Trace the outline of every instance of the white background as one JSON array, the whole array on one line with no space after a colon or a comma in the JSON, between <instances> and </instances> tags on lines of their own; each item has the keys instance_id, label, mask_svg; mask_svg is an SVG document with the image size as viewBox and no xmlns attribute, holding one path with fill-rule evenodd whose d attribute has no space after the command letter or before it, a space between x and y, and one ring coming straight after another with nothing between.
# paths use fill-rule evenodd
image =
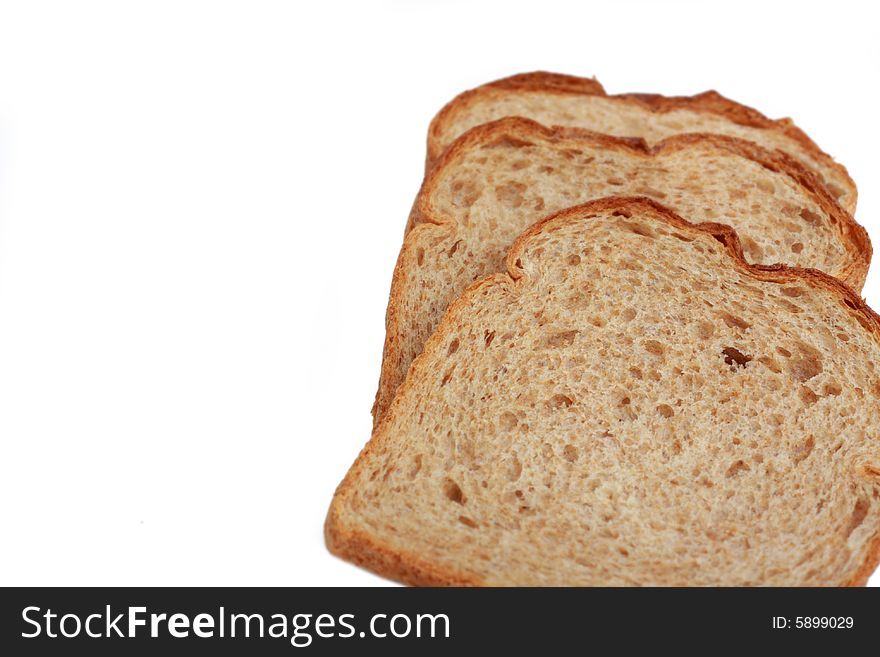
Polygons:
<instances>
[{"instance_id":1,"label":"white background","mask_svg":"<svg viewBox=\"0 0 880 657\"><path fill-rule=\"evenodd\" d=\"M773 117L791 115L822 147L846 165L861 189L857 217L880 245L880 176L877 113L880 102L880 19L870 2L549 2L192 2L34 2L0 3L0 584L113 585L376 585L384 582L328 555L322 543L322 521L333 490L370 434L370 409L378 376L388 287L408 211L421 178L426 128L433 114L456 93L491 79L538 68L598 77L610 93L634 90L689 95L712 87ZM880 307L880 274L873 268L864 293Z\"/></svg>"}]
</instances>

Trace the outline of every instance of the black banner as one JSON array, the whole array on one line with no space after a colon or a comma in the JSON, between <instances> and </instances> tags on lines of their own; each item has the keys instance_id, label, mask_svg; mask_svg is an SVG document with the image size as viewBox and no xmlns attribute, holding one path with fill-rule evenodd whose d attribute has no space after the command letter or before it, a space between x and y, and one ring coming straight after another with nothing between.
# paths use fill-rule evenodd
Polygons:
<instances>
[{"instance_id":1,"label":"black banner","mask_svg":"<svg viewBox=\"0 0 880 657\"><path fill-rule=\"evenodd\" d=\"M294 654L334 655L381 651L383 655L448 655L451 649L482 648L524 655L524 651L572 650L585 653L610 647L627 652L651 647L675 650L677 654L725 652L729 650L854 649L876 646L880 635L880 595L873 589L496 589L211 588L191 589L144 588L35 588L2 590L0 655L87 654L91 655Z\"/></svg>"}]
</instances>

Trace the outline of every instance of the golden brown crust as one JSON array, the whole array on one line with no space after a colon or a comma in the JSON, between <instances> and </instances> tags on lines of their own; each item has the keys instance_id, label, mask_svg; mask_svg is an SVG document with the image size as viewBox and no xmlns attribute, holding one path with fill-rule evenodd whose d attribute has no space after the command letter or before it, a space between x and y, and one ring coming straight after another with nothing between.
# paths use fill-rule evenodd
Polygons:
<instances>
[{"instance_id":1,"label":"golden brown crust","mask_svg":"<svg viewBox=\"0 0 880 657\"><path fill-rule=\"evenodd\" d=\"M612 210L635 211L649 211L678 229L691 229L711 234L726 247L736 269L753 278L766 282L783 283L805 281L812 287L824 288L840 296L842 304L850 311L860 315L859 323L873 334L880 344L880 316L871 309L860 296L840 280L816 269L796 267L783 264L764 265L748 263L745 258L738 235L734 229L724 224L708 222L695 224L687 221L666 207L647 197L606 197L557 212L535 223L517 238L512 246L506 262L509 276L515 280L522 276L522 270L516 267L516 260L520 257L526 241L552 224L556 226L582 219L588 214Z\"/></svg>"},{"instance_id":2,"label":"golden brown crust","mask_svg":"<svg viewBox=\"0 0 880 657\"><path fill-rule=\"evenodd\" d=\"M788 118L774 120L767 117L759 111L731 100L713 90L690 96L678 96L668 97L655 94L631 93L608 95L598 80L539 71L531 73L520 74L488 83L462 93L444 106L431 122L428 133L427 156L427 169L433 167L443 151L441 139L445 127L467 108L484 99L503 93L514 91L520 93L537 92L564 96L579 95L591 95L626 100L641 104L651 112L662 113L678 110L685 110L715 114L739 125L778 132L798 143L815 162L835 170L850 196L851 204L846 210L854 212L857 199L857 188L845 167L834 160Z\"/></svg>"},{"instance_id":3,"label":"golden brown crust","mask_svg":"<svg viewBox=\"0 0 880 657\"><path fill-rule=\"evenodd\" d=\"M387 426L393 416L396 405L393 400L388 410L379 420L370 439L361 452L336 490L326 518L324 528L325 544L331 553L389 579L412 586L481 586L485 584L474 574L455 572L430 563L415 554L393 548L375 537L353 528L347 528L341 517L341 511L346 495L354 488L354 484L367 459L372 452L380 449L387 438ZM498 273L476 282L458 299L450 304L445 317L465 306L469 293L473 295L478 288L498 280L506 283L511 280L508 275ZM433 346L440 338L438 330L428 341L424 350L415 360L413 365L422 360L437 347ZM413 384L409 379L401 387Z\"/></svg>"},{"instance_id":4,"label":"golden brown crust","mask_svg":"<svg viewBox=\"0 0 880 657\"><path fill-rule=\"evenodd\" d=\"M517 264L530 238L541 232L586 219L606 211L646 212L680 230L710 234L724 245L736 269L757 280L778 283L803 283L809 287L828 290L839 298L842 306L880 343L880 317L856 294L842 282L818 270L781 265L752 265L745 260L737 233L730 227L714 223L692 224L657 202L643 197L606 197L564 210L549 216L533 225L515 240L506 259L507 273L493 274L472 284L451 304L436 330L412 365L410 372L371 438L338 488L330 507L325 525L326 544L332 553L365 567L382 576L411 585L440 586L473 585L478 586L483 583L472 574L454 572L429 563L418 556L388 545L366 533L346 527L340 516L342 507L369 455L382 449L386 441L391 440L389 428L406 390L419 384L421 371L420 363L446 347L449 336L458 328L458 316L480 292L483 286L502 285L516 286L527 282L524 272ZM872 539L862 565L840 586L863 586L880 561L880 534Z\"/></svg>"},{"instance_id":5,"label":"golden brown crust","mask_svg":"<svg viewBox=\"0 0 880 657\"><path fill-rule=\"evenodd\" d=\"M853 575L843 586L852 587L862 587L866 585L868 580L872 574L880 564L880 532L872 538L866 553L865 559L860 567Z\"/></svg>"},{"instance_id":6,"label":"golden brown crust","mask_svg":"<svg viewBox=\"0 0 880 657\"><path fill-rule=\"evenodd\" d=\"M705 143L749 159L772 171L786 174L801 186L830 219L848 256L848 262L840 272L833 272L856 290L861 290L866 278L872 254L872 247L866 231L831 195L816 175L794 158L779 150L771 152L752 142L724 135L695 133L676 135L650 146L640 138L621 138L577 128L546 127L532 120L519 117L508 117L470 129L447 149L424 179L407 224L407 235L420 224L449 225L452 219L434 214L430 201L432 191L446 169L467 153L503 138L525 141L535 139L576 141L607 150L617 149L645 155L649 157ZM405 268L413 238L406 237L393 274L389 304L386 314L386 335L379 386L373 408L374 424L381 416L393 397L397 385L395 372L400 354L394 342L403 329L398 324L398 307L402 298Z\"/></svg>"},{"instance_id":7,"label":"golden brown crust","mask_svg":"<svg viewBox=\"0 0 880 657\"><path fill-rule=\"evenodd\" d=\"M604 88L595 78L587 78L543 71L537 71L528 73L518 74L497 80L488 84L496 88L511 90L527 90L546 89L576 94L606 95Z\"/></svg>"},{"instance_id":8,"label":"golden brown crust","mask_svg":"<svg viewBox=\"0 0 880 657\"><path fill-rule=\"evenodd\" d=\"M530 133L546 139L578 140L600 148L627 150L653 155L680 149L696 143L711 143L736 154L753 160L770 170L787 174L798 182L833 221L837 232L850 257L848 267L837 275L857 290L862 290L873 251L867 233L835 199L816 173L810 170L793 157L779 150L770 151L750 141L728 136L703 133L687 133L670 137L650 146L642 139L617 137L578 128L562 127L549 128L529 119L518 117L508 117L473 128L457 139L441 156L426 176L407 224L407 232L418 223L444 223L430 216L427 194L444 169L466 152L506 135L515 134L517 138L527 138Z\"/></svg>"},{"instance_id":9,"label":"golden brown crust","mask_svg":"<svg viewBox=\"0 0 880 657\"><path fill-rule=\"evenodd\" d=\"M432 120L428 132L426 169L430 169L442 152L440 141L441 133L444 126L453 120L456 115L486 95L488 89L525 92L534 91L544 91L565 94L598 95L603 96L607 95L603 87L595 78L591 79L540 71L515 75L488 83L462 93L444 106Z\"/></svg>"},{"instance_id":10,"label":"golden brown crust","mask_svg":"<svg viewBox=\"0 0 880 657\"><path fill-rule=\"evenodd\" d=\"M480 581L472 576L453 572L414 556L397 551L380 541L359 530L347 530L337 517L332 505L325 523L325 541L330 552L343 559L388 578L412 586L433 586L437 587L458 586L480 586Z\"/></svg>"}]
</instances>

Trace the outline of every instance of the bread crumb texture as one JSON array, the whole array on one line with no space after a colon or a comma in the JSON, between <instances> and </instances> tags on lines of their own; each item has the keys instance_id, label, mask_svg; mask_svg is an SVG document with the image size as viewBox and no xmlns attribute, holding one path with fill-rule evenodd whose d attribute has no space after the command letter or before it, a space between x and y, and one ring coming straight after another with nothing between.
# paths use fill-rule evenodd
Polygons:
<instances>
[{"instance_id":1,"label":"bread crumb texture","mask_svg":"<svg viewBox=\"0 0 880 657\"><path fill-rule=\"evenodd\" d=\"M477 278L503 270L503 260L514 239L527 228L549 214L577 204L612 195L641 195L662 203L692 222L722 222L738 231L747 261L765 264L781 262L820 269L860 289L867 271L871 250L865 231L799 166L750 144L719 136L680 136L652 147L590 133L552 130L528 120L511 118L477 128L457 142L426 179L414 210L414 227L408 233L397 264L388 313L386 343L375 415L379 421L412 362L436 327L447 305Z\"/></svg>"},{"instance_id":2,"label":"bread crumb texture","mask_svg":"<svg viewBox=\"0 0 880 657\"><path fill-rule=\"evenodd\" d=\"M473 127L509 116L525 117L549 126L571 126L622 137L640 137L653 144L673 135L698 132L725 135L754 142L769 150L782 150L819 175L836 199L850 212L855 212L857 190L846 169L825 153L788 119L772 120L755 110L735 102L713 91L687 97L667 97L650 94L625 94L608 96L596 81L551 73L530 73L497 81L464 93L449 103L432 122L428 144L429 160L434 161L456 139Z\"/></svg>"},{"instance_id":3,"label":"bread crumb texture","mask_svg":"<svg viewBox=\"0 0 880 657\"><path fill-rule=\"evenodd\" d=\"M607 199L564 211L534 227L516 242L507 261L508 273L495 274L474 285L454 303L415 364L384 421L336 493L327 522L327 540L332 551L384 575L413 584L558 585L834 585L863 583L875 566L880 548L880 322L846 287L820 273L750 267L738 256L736 235L722 227L693 227L652 202L636 199ZM508 204L535 203L530 191L511 188L499 174L492 186Z\"/></svg>"}]
</instances>

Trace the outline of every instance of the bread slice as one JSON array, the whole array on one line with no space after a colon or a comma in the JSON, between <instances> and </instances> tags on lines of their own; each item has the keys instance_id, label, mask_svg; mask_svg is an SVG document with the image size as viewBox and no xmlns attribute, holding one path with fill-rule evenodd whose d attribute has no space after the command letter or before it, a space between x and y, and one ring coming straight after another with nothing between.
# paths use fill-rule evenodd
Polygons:
<instances>
[{"instance_id":1,"label":"bread slice","mask_svg":"<svg viewBox=\"0 0 880 657\"><path fill-rule=\"evenodd\" d=\"M426 177L411 216L412 227L406 236L394 275L386 321L386 337L381 377L373 414L378 422L411 363L433 331L447 305L477 278L503 269L503 259L515 237L540 218L578 203L615 194L650 195L692 221L722 221L739 230L749 261L765 264L783 262L820 269L861 290L872 251L864 230L832 198L812 174L781 152L771 153L749 142L716 135L677 135L650 147L640 140L616 138L580 130L549 129L527 119L509 118L474 128L455 143Z\"/></svg>"},{"instance_id":2,"label":"bread slice","mask_svg":"<svg viewBox=\"0 0 880 657\"><path fill-rule=\"evenodd\" d=\"M825 153L789 119L772 120L755 110L728 99L714 91L687 97L667 97L651 94L625 94L609 96L596 80L543 72L517 75L487 84L461 94L445 106L431 123L428 139L428 160L430 165L459 136L474 126L508 116L520 116L533 119L543 124L579 127L613 135L640 137L652 144L667 137L687 132L711 132L750 140L770 150L781 149L818 173L843 207L853 214L856 206L857 189L845 168Z\"/></svg>"},{"instance_id":3,"label":"bread slice","mask_svg":"<svg viewBox=\"0 0 880 657\"><path fill-rule=\"evenodd\" d=\"M565 210L534 226L516 240L506 260L507 270L475 283L453 303L409 373L388 414L335 493L324 530L330 551L387 577L418 585L862 585L880 560L880 319L848 287L818 271L747 265L734 231L718 224L692 225L650 200L610 198Z\"/></svg>"}]
</instances>

